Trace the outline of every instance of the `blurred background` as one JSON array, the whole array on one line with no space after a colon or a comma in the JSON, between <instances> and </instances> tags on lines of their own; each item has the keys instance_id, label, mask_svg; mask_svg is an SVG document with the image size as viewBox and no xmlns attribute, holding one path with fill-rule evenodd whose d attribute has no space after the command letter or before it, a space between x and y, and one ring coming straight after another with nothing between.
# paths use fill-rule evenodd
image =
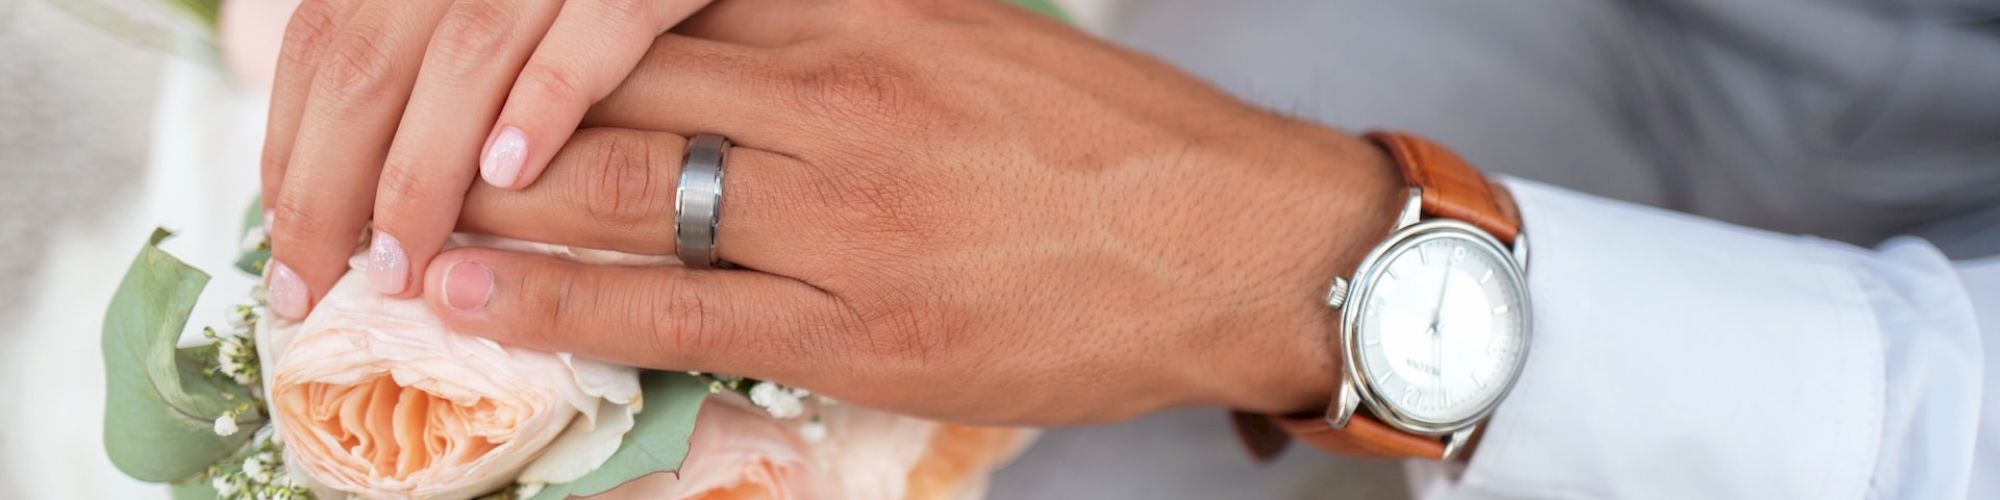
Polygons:
<instances>
[{"instance_id":1,"label":"blurred background","mask_svg":"<svg viewBox=\"0 0 2000 500\"><path fill-rule=\"evenodd\" d=\"M222 308L252 285L252 279L228 267L237 250L236 222L255 192L268 76L277 49L223 54L210 34L217 14L280 20L225 28L221 37L275 40L294 0L235 0L217 10L210 2L171 0L0 0L0 498L160 498L167 490L127 478L112 467L102 450L103 368L98 339L103 307L151 228L164 225L180 234L164 247L215 276L190 325L222 323ZM1299 452L1271 466L1252 466L1238 448L1220 410L1191 410L1164 414L1130 424L1049 432L1021 461L996 477L993 498L1157 497L1378 498L1403 496L1402 474L1395 463L1350 463ZM1082 27L1107 34L1124 2L1113 0L1059 0Z\"/></svg>"}]
</instances>

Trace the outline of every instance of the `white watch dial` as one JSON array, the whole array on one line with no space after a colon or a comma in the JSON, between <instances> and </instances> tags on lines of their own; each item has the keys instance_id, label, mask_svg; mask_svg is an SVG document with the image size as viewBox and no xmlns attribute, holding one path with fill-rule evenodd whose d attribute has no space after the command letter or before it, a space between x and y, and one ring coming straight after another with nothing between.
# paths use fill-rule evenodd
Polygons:
<instances>
[{"instance_id":1,"label":"white watch dial","mask_svg":"<svg viewBox=\"0 0 2000 500\"><path fill-rule=\"evenodd\" d=\"M1382 256L1359 306L1356 346L1361 370L1378 399L1409 419L1434 424L1460 422L1477 416L1508 390L1525 354L1528 326L1517 272L1512 270L1509 257L1465 235L1448 234L1406 241Z\"/></svg>"}]
</instances>

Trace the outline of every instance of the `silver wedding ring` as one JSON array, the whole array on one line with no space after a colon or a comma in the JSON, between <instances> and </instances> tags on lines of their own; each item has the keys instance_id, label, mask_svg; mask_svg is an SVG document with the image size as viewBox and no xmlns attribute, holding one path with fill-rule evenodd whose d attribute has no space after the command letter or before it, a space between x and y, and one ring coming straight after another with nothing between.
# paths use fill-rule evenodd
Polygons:
<instances>
[{"instance_id":1,"label":"silver wedding ring","mask_svg":"<svg viewBox=\"0 0 2000 500\"><path fill-rule=\"evenodd\" d=\"M713 134L698 134L689 140L676 193L675 208L675 240L678 258L689 268L717 268L716 238L718 233L724 170L730 142L722 136Z\"/></svg>"}]
</instances>

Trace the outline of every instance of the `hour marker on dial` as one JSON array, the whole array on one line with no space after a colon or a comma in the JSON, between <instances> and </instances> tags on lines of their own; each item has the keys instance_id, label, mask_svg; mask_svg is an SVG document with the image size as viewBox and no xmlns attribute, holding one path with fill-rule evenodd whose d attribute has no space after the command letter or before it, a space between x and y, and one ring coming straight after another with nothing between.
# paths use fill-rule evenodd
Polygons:
<instances>
[{"instance_id":1,"label":"hour marker on dial","mask_svg":"<svg viewBox=\"0 0 2000 500\"><path fill-rule=\"evenodd\" d=\"M1509 309L1508 305L1503 304L1495 307L1491 310L1493 315L1498 315L1505 314Z\"/></svg>"}]
</instances>

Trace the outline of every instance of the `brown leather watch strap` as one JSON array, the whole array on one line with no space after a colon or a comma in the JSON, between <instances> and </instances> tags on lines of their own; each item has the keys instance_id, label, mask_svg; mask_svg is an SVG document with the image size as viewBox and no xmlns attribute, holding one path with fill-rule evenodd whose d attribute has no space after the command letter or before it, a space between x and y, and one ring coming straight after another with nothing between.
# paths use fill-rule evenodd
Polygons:
<instances>
[{"instance_id":1,"label":"brown leather watch strap","mask_svg":"<svg viewBox=\"0 0 2000 500\"><path fill-rule=\"evenodd\" d=\"M1442 439L1405 433L1364 414L1356 413L1344 428L1337 430L1330 427L1323 416L1318 414L1300 417L1282 416L1269 417L1277 427L1319 449L1347 456L1375 458L1410 458L1443 459L1445 448Z\"/></svg>"},{"instance_id":2,"label":"brown leather watch strap","mask_svg":"<svg viewBox=\"0 0 2000 500\"><path fill-rule=\"evenodd\" d=\"M1386 150L1401 171L1407 185L1421 190L1424 213L1429 216L1461 220L1480 228L1504 243L1511 245L1519 233L1519 217L1510 196L1502 186L1489 182L1480 172L1449 149L1417 136L1399 132L1377 131L1366 134L1366 138Z\"/></svg>"},{"instance_id":3,"label":"brown leather watch strap","mask_svg":"<svg viewBox=\"0 0 2000 500\"><path fill-rule=\"evenodd\" d=\"M1479 228L1505 244L1513 245L1520 233L1520 218L1510 195L1503 186L1490 182L1477 170L1452 151L1420 137L1400 132L1377 131L1366 134L1366 138L1387 151L1400 170L1408 186L1421 190L1422 209L1425 216L1460 220ZM1290 435L1324 451L1354 457L1443 459L1446 447L1443 438L1406 433L1375 419L1360 407L1343 428L1333 429L1321 413L1261 417L1239 413L1232 418L1239 434L1254 457L1261 460L1271 458L1284 449Z\"/></svg>"}]
</instances>

